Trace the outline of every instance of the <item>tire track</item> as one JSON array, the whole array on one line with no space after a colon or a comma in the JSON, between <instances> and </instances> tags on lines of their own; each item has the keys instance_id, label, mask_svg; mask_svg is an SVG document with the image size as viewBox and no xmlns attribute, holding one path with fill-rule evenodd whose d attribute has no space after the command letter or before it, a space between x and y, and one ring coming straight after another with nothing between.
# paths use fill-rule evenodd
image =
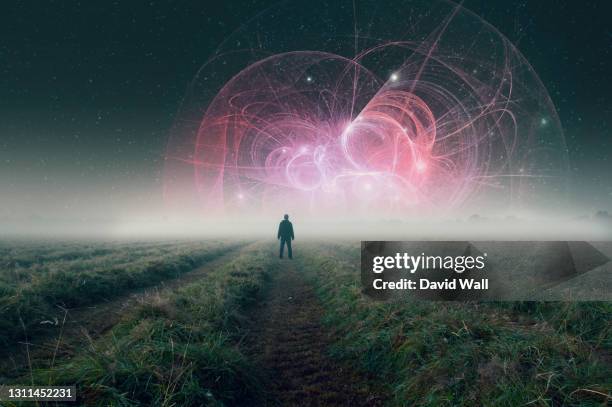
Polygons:
<instances>
[{"instance_id":1,"label":"tire track","mask_svg":"<svg viewBox=\"0 0 612 407\"><path fill-rule=\"evenodd\" d=\"M323 329L320 319L324 312L311 285L307 283L291 261L281 261L281 266L270 285L266 298L257 309L253 310L253 328L246 348L250 350L254 359L264 367L270 380L270 404L279 404L285 406L378 406L384 404L384 397L375 390L376 386L362 375L331 359L326 353L333 341L333 337Z\"/></svg>"}]
</instances>

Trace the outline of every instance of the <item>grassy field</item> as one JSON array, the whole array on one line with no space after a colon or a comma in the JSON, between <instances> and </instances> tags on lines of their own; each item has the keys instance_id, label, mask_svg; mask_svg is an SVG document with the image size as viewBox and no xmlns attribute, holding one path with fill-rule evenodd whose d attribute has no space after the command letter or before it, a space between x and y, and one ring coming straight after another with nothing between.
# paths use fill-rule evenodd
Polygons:
<instances>
[{"instance_id":1,"label":"grassy field","mask_svg":"<svg viewBox=\"0 0 612 407\"><path fill-rule=\"evenodd\" d=\"M34 382L61 385L77 384L88 404L107 405L130 405L137 401L145 405L199 405L227 403L237 401L252 403L262 399L262 386L253 364L233 345L239 337L244 310L256 300L269 270L269 262L258 253L250 253L236 258L210 273L207 278L179 289L167 297L154 297L132 310L125 320L113 328L110 334L93 343L91 347L75 358L47 369L39 369L34 372Z\"/></svg>"},{"instance_id":2,"label":"grassy field","mask_svg":"<svg viewBox=\"0 0 612 407\"><path fill-rule=\"evenodd\" d=\"M70 243L55 244L42 242L12 246L4 241L0 248L0 346L5 347L17 340L38 335L45 331L48 323L52 325L62 314L61 308L74 308L93 304L115 297L126 291L155 284L164 280L174 278L236 247L236 243L208 242L141 243L92 243L88 244Z\"/></svg>"},{"instance_id":3,"label":"grassy field","mask_svg":"<svg viewBox=\"0 0 612 407\"><path fill-rule=\"evenodd\" d=\"M0 383L51 385L76 385L80 405L125 406L276 405L457 405L566 405L599 406L612 402L611 303L432 303L407 300L385 303L375 302L361 295L358 244L300 244L294 261L276 259L273 242L236 243L206 242L106 243L0 244L0 312L3 318L0 339L15 352L28 352L25 364L8 375L0 373ZM58 317L58 305L64 314L77 306L84 315L77 329L45 332L46 322ZM86 316L103 303L105 312L120 314L106 331L95 331ZM133 299L134 293L146 286L152 288Z\"/></svg>"},{"instance_id":4,"label":"grassy field","mask_svg":"<svg viewBox=\"0 0 612 407\"><path fill-rule=\"evenodd\" d=\"M601 405L610 401L609 395L612 388L612 327L610 323L612 303L517 302L495 303L431 303L406 299L397 302L375 303L362 295L359 279L359 246L355 244L336 246L325 255L318 246L312 246L301 260L326 309L324 322L337 333L338 341L331 351L334 356L349 361L358 368L370 372L391 385L392 403L398 405L535 405Z\"/></svg>"}]
</instances>

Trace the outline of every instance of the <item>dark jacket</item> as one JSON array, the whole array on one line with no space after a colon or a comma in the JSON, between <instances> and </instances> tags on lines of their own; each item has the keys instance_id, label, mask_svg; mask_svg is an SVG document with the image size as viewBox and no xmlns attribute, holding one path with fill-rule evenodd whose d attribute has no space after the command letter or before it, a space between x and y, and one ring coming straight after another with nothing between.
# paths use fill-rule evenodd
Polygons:
<instances>
[{"instance_id":1,"label":"dark jacket","mask_svg":"<svg viewBox=\"0 0 612 407\"><path fill-rule=\"evenodd\" d=\"M278 233L277 238L283 238L286 240L290 239L294 239L294 233L292 223L288 220L282 220L279 225Z\"/></svg>"}]
</instances>

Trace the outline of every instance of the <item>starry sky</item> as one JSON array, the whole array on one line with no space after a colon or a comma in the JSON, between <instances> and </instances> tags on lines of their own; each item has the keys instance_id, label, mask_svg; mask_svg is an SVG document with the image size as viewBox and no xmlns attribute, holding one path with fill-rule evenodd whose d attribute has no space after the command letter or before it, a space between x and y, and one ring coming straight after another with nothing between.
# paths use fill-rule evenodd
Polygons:
<instances>
[{"instance_id":1,"label":"starry sky","mask_svg":"<svg viewBox=\"0 0 612 407\"><path fill-rule=\"evenodd\" d=\"M153 211L161 200L161 174L168 133L190 80L220 42L251 17L275 3L262 0L227 0L206 2L32 1L11 1L4 3L0 19L0 194L3 203L0 208L0 219L16 219L24 217L91 218L106 219L131 213ZM539 74L558 110L568 143L571 165L571 206L576 214L591 214L598 209L612 210L611 152L612 82L612 30L608 20L612 12L612 3L605 1L584 2L549 0L517 1L465 0L464 5L488 21L514 42Z\"/></svg>"}]
</instances>

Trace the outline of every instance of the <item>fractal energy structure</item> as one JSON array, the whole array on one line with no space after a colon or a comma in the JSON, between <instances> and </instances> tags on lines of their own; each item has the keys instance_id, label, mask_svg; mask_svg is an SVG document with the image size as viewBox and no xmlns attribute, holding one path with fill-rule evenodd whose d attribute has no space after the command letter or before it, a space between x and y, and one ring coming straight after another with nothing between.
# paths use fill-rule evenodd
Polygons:
<instances>
[{"instance_id":1,"label":"fractal energy structure","mask_svg":"<svg viewBox=\"0 0 612 407\"><path fill-rule=\"evenodd\" d=\"M559 120L548 94L531 65L498 30L459 4L442 1L335 1L318 8L307 2L285 2L256 16L227 38L198 72L186 94L167 148L164 188L166 203L174 209L196 210L204 216L230 216L293 213L316 216L384 218L435 217L467 210L494 213L516 210L548 211L563 201L567 176L567 151Z\"/></svg>"}]
</instances>

